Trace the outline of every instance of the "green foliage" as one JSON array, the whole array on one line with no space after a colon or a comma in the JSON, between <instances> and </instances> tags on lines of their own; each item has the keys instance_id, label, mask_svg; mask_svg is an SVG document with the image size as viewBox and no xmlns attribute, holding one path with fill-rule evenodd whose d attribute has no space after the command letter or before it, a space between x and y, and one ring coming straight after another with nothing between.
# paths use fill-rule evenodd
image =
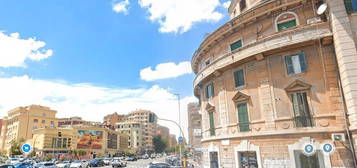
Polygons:
<instances>
[{"instance_id":1,"label":"green foliage","mask_svg":"<svg viewBox=\"0 0 357 168\"><path fill-rule=\"evenodd\" d=\"M46 161L50 161L54 158L53 155L45 155L43 159Z\"/></svg>"},{"instance_id":2,"label":"green foliage","mask_svg":"<svg viewBox=\"0 0 357 168\"><path fill-rule=\"evenodd\" d=\"M132 156L136 155L136 153L130 150L125 150L124 152L125 156Z\"/></svg>"},{"instance_id":3,"label":"green foliage","mask_svg":"<svg viewBox=\"0 0 357 168\"><path fill-rule=\"evenodd\" d=\"M153 139L153 143L155 152L157 153L161 153L165 151L168 145L167 146L167 142L166 138L165 138L160 135L156 136Z\"/></svg>"},{"instance_id":4,"label":"green foliage","mask_svg":"<svg viewBox=\"0 0 357 168\"><path fill-rule=\"evenodd\" d=\"M10 142L11 146L10 151L9 155L10 153L10 157L11 156L21 155L22 154L21 149L20 151L21 145L26 141L23 139L21 139L17 141L14 140Z\"/></svg>"},{"instance_id":5,"label":"green foliage","mask_svg":"<svg viewBox=\"0 0 357 168\"><path fill-rule=\"evenodd\" d=\"M80 159L80 157L86 155L87 152L85 150L79 149L73 149L72 151L72 155L73 153L74 155L77 159Z\"/></svg>"}]
</instances>

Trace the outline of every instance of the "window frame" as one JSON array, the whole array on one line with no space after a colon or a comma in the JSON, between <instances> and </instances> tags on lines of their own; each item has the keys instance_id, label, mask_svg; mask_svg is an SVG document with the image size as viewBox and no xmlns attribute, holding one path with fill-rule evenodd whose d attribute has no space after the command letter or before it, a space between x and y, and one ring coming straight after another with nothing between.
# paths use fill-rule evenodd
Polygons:
<instances>
[{"instance_id":1,"label":"window frame","mask_svg":"<svg viewBox=\"0 0 357 168\"><path fill-rule=\"evenodd\" d=\"M247 7L247 1L245 0L241 0L239 1L239 5L240 13L242 13ZM242 2L244 2L244 7L242 3ZM242 8L242 6L243 6L243 7Z\"/></svg>"},{"instance_id":2,"label":"window frame","mask_svg":"<svg viewBox=\"0 0 357 168\"><path fill-rule=\"evenodd\" d=\"M244 46L243 40L244 39L240 38L236 40L235 41L230 43L228 47L230 53L231 52L232 53L233 52L237 50L238 50ZM233 50L232 51L231 45L237 42L238 42L241 41L241 46L240 47Z\"/></svg>"},{"instance_id":3,"label":"window frame","mask_svg":"<svg viewBox=\"0 0 357 168\"><path fill-rule=\"evenodd\" d=\"M246 72L244 68L238 68L233 71L234 86L236 89L243 88L246 86ZM237 86L236 78L235 73L239 71L243 71L243 85L239 86Z\"/></svg>"},{"instance_id":4,"label":"window frame","mask_svg":"<svg viewBox=\"0 0 357 168\"><path fill-rule=\"evenodd\" d=\"M303 74L307 72L308 70L308 60L307 60L305 52L301 51L299 52L295 52L294 54L284 55L283 57L284 65L285 73L287 76L291 76ZM294 73L296 72L289 74L289 71L287 63L287 57L298 56L300 56L301 54L304 60L305 65L305 69L303 70L299 73ZM301 70L302 68L300 58L299 59L299 63Z\"/></svg>"},{"instance_id":5,"label":"window frame","mask_svg":"<svg viewBox=\"0 0 357 168\"><path fill-rule=\"evenodd\" d=\"M212 99L214 96L215 95L214 90L214 84L212 83L210 83L206 85L205 90L205 96L206 100ZM211 86L212 90L209 90L208 87ZM212 92L210 95L209 92L212 91Z\"/></svg>"},{"instance_id":6,"label":"window frame","mask_svg":"<svg viewBox=\"0 0 357 168\"><path fill-rule=\"evenodd\" d=\"M247 101L243 101L241 102L237 102L235 103L236 105L237 122L237 123L239 131L240 132L247 132L251 131L251 123L249 109L249 105ZM241 130L241 124L245 124L246 123L241 123L239 120L239 107L237 107L241 104L245 104L246 105L246 109L248 120L247 125L248 123L248 130Z\"/></svg>"},{"instance_id":7,"label":"window frame","mask_svg":"<svg viewBox=\"0 0 357 168\"><path fill-rule=\"evenodd\" d=\"M291 21L295 19L296 25L294 27L296 27L300 25L298 16L295 12L287 11L288 12L283 12L278 15L275 19L274 23L276 31L277 32L286 30L287 29L279 30L278 28L278 24L286 23L287 22ZM290 14L294 15L294 19L286 20L282 22L278 22L278 19L282 16L286 14ZM292 27L288 27L290 28L286 28L288 29L292 28Z\"/></svg>"},{"instance_id":8,"label":"window frame","mask_svg":"<svg viewBox=\"0 0 357 168\"><path fill-rule=\"evenodd\" d=\"M208 112L209 124L209 132L210 134L208 135L212 136L216 136L216 131L214 116L214 111L210 111ZM212 114L212 119L211 117Z\"/></svg>"},{"instance_id":9,"label":"window frame","mask_svg":"<svg viewBox=\"0 0 357 168\"><path fill-rule=\"evenodd\" d=\"M290 102L291 104L290 109L292 109L292 112L293 120L295 128L310 128L315 127L314 118L314 114L311 108L311 104L309 90L300 90L302 91L298 91L292 92L288 94L289 96ZM294 105L293 99L293 95L296 94L302 94L305 93L306 97L307 108L309 115L310 116L303 116L305 117L309 117L310 119L310 125L308 124L305 126L298 126L297 123L297 118Z\"/></svg>"}]
</instances>

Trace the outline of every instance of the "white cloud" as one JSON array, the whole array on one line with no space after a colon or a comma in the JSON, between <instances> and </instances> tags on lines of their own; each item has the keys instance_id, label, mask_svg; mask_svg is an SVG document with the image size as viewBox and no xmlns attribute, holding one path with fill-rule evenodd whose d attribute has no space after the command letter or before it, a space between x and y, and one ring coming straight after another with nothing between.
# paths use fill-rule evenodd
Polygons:
<instances>
[{"instance_id":1,"label":"white cloud","mask_svg":"<svg viewBox=\"0 0 357 168\"><path fill-rule=\"evenodd\" d=\"M127 89L123 88L115 88L101 87L86 83L71 84L67 82L61 81L39 80L33 79L27 76L13 76L15 77L0 78L0 117L4 117L9 110L19 106L24 106L32 104L38 104L51 107L53 109L58 111L57 117L61 117L80 116L87 120L98 121L102 121L104 115L115 112L124 114L136 109L146 109L151 110L156 113L159 117L173 120L178 122L178 115L177 100L175 96L168 90L155 85L150 88ZM185 132L187 132L187 103L197 100L192 96L181 98L181 117ZM172 133L178 135L179 131L174 124L164 122L159 123L169 127Z\"/></svg>"},{"instance_id":2,"label":"white cloud","mask_svg":"<svg viewBox=\"0 0 357 168\"><path fill-rule=\"evenodd\" d=\"M25 66L25 61L28 60L38 61L47 58L53 54L53 51L50 49L43 49L43 46L44 48L46 44L45 42L36 40L36 38L21 39L19 33L12 33L8 35L3 32L0 31L0 67L18 67Z\"/></svg>"},{"instance_id":3,"label":"white cloud","mask_svg":"<svg viewBox=\"0 0 357 168\"><path fill-rule=\"evenodd\" d=\"M229 8L229 7L231 3L231 1L230 0L225 2L221 5L225 8Z\"/></svg>"},{"instance_id":4,"label":"white cloud","mask_svg":"<svg viewBox=\"0 0 357 168\"><path fill-rule=\"evenodd\" d=\"M191 28L194 23L203 22L214 22L220 20L224 15L215 10L221 5L219 0L139 0L139 5L143 8L147 8L149 14L149 18L151 21L158 22L161 26L159 30L161 32L167 33L168 32L183 33L187 31Z\"/></svg>"},{"instance_id":5,"label":"white cloud","mask_svg":"<svg viewBox=\"0 0 357 168\"><path fill-rule=\"evenodd\" d=\"M142 80L149 81L153 81L161 79L174 78L185 74L189 74L192 73L191 66L190 62L186 61L185 62L181 62L178 64L171 62L159 64L153 69L150 67L145 68L140 71L140 76Z\"/></svg>"},{"instance_id":6,"label":"white cloud","mask_svg":"<svg viewBox=\"0 0 357 168\"><path fill-rule=\"evenodd\" d=\"M121 13L128 14L128 7L130 3L129 4L129 0L125 0L117 1L119 0L114 0L113 3L112 9L117 13Z\"/></svg>"}]
</instances>

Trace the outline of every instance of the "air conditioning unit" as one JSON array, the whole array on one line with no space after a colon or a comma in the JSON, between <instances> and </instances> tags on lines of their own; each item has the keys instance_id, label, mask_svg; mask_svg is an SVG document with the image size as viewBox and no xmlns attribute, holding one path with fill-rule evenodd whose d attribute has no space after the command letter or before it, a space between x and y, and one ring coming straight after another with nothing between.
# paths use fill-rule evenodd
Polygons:
<instances>
[{"instance_id":1,"label":"air conditioning unit","mask_svg":"<svg viewBox=\"0 0 357 168\"><path fill-rule=\"evenodd\" d=\"M307 24L318 23L318 22L322 22L322 21L321 17L312 17L314 18L307 19Z\"/></svg>"},{"instance_id":2,"label":"air conditioning unit","mask_svg":"<svg viewBox=\"0 0 357 168\"><path fill-rule=\"evenodd\" d=\"M331 135L332 140L335 142L341 142L345 141L345 134L343 133L335 133Z\"/></svg>"}]
</instances>

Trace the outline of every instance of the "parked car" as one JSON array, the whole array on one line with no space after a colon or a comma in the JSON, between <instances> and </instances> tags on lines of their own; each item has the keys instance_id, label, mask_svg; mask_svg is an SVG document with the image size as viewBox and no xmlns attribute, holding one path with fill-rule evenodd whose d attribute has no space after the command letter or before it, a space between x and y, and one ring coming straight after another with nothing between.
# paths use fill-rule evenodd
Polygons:
<instances>
[{"instance_id":1,"label":"parked car","mask_svg":"<svg viewBox=\"0 0 357 168\"><path fill-rule=\"evenodd\" d=\"M112 159L108 158L104 158L103 160L105 165L110 165Z\"/></svg>"},{"instance_id":2,"label":"parked car","mask_svg":"<svg viewBox=\"0 0 357 168\"><path fill-rule=\"evenodd\" d=\"M37 168L56 168L56 165L54 163L50 162L41 162L36 164L32 167Z\"/></svg>"},{"instance_id":3,"label":"parked car","mask_svg":"<svg viewBox=\"0 0 357 168\"><path fill-rule=\"evenodd\" d=\"M7 160L7 164L14 165L20 162L20 159L18 158L10 158Z\"/></svg>"},{"instance_id":4,"label":"parked car","mask_svg":"<svg viewBox=\"0 0 357 168\"><path fill-rule=\"evenodd\" d=\"M137 158L134 156L130 156L126 158L126 161L137 161Z\"/></svg>"},{"instance_id":5,"label":"parked car","mask_svg":"<svg viewBox=\"0 0 357 168\"><path fill-rule=\"evenodd\" d=\"M166 163L160 162L154 162L150 163L147 167L148 168L171 168L171 165Z\"/></svg>"},{"instance_id":6,"label":"parked car","mask_svg":"<svg viewBox=\"0 0 357 168\"><path fill-rule=\"evenodd\" d=\"M115 168L122 167L126 167L127 163L122 160L118 159L113 159L111 163L112 167Z\"/></svg>"},{"instance_id":7,"label":"parked car","mask_svg":"<svg viewBox=\"0 0 357 168\"><path fill-rule=\"evenodd\" d=\"M62 162L61 162L57 164L56 165L57 168L70 168L70 166L71 162L69 161L64 161Z\"/></svg>"},{"instance_id":8,"label":"parked car","mask_svg":"<svg viewBox=\"0 0 357 168\"><path fill-rule=\"evenodd\" d=\"M82 160L83 161L77 160L75 161L74 161L70 164L70 168L86 168L87 166L87 165L86 161Z\"/></svg>"},{"instance_id":9,"label":"parked car","mask_svg":"<svg viewBox=\"0 0 357 168\"><path fill-rule=\"evenodd\" d=\"M88 166L91 167L100 167L105 166L105 164L103 160L104 159L93 159L92 161L91 159Z\"/></svg>"},{"instance_id":10,"label":"parked car","mask_svg":"<svg viewBox=\"0 0 357 168\"><path fill-rule=\"evenodd\" d=\"M149 159L149 155L147 154L146 154L142 156L142 159Z\"/></svg>"},{"instance_id":11,"label":"parked car","mask_svg":"<svg viewBox=\"0 0 357 168\"><path fill-rule=\"evenodd\" d=\"M16 168L12 165L8 164L3 164L5 165L0 165L0 168Z\"/></svg>"},{"instance_id":12,"label":"parked car","mask_svg":"<svg viewBox=\"0 0 357 168\"><path fill-rule=\"evenodd\" d=\"M31 162L20 162L18 163L17 163L13 166L16 168L33 168L33 163Z\"/></svg>"}]
</instances>

